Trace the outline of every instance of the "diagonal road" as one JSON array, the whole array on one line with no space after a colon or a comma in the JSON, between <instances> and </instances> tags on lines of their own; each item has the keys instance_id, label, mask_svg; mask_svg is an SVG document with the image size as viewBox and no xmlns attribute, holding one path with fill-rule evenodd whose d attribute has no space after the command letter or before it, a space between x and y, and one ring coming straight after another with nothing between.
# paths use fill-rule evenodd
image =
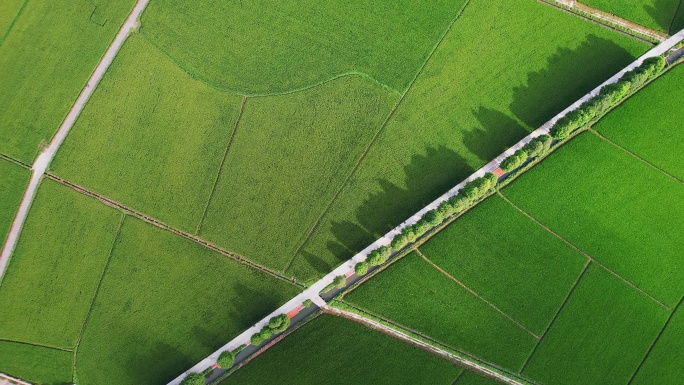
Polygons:
<instances>
[{"instance_id":1,"label":"diagonal road","mask_svg":"<svg viewBox=\"0 0 684 385\"><path fill-rule=\"evenodd\" d=\"M41 180L49 165L81 113L84 107L111 64L130 33L139 26L138 20L150 0L138 0L135 6L93 73L49 145L37 158L31 168L32 174L29 184L25 192L0 256L0 283L7 267L9 260L16 245L24 223L34 199Z\"/></svg>"}]
</instances>

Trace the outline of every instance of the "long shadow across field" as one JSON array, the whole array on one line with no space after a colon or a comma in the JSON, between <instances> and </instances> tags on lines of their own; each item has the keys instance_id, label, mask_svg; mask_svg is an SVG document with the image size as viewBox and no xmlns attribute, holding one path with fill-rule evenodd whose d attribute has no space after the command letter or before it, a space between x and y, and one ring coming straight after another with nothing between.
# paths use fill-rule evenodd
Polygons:
<instances>
[{"instance_id":1,"label":"long shadow across field","mask_svg":"<svg viewBox=\"0 0 684 385\"><path fill-rule=\"evenodd\" d=\"M677 10L677 6L676 1L670 0L655 0L653 6L646 4L644 5L644 9L658 26L660 30L667 32L669 31L673 18ZM673 4L675 5L673 10Z\"/></svg>"},{"instance_id":2,"label":"long shadow across field","mask_svg":"<svg viewBox=\"0 0 684 385\"><path fill-rule=\"evenodd\" d=\"M616 65L631 63L633 57L628 51L611 41L591 34L582 44L575 49L560 48L556 53L547 59L547 65L542 71L528 73L526 84L514 89L513 100L510 106L511 111L523 122L533 128L539 127L552 117L593 89L594 85L599 84L613 76L616 71Z\"/></svg>"},{"instance_id":3,"label":"long shadow across field","mask_svg":"<svg viewBox=\"0 0 684 385\"><path fill-rule=\"evenodd\" d=\"M480 107L475 111L473 111L473 116L479 121L480 125L463 134L463 142L467 149L478 157L485 163L487 163L499 155L514 143L526 136L529 132L518 122L502 112L489 108Z\"/></svg>"},{"instance_id":4,"label":"long shadow across field","mask_svg":"<svg viewBox=\"0 0 684 385\"><path fill-rule=\"evenodd\" d=\"M356 212L356 222L345 221L333 222L332 231L336 240L327 243L328 249L341 261L345 260L374 241L379 236L390 230L473 172L473 169L461 155L443 145L436 148L427 148L424 155L414 155L409 164L404 167L405 177L405 187L399 186L385 179L378 180L381 191L370 194Z\"/></svg>"}]
</instances>

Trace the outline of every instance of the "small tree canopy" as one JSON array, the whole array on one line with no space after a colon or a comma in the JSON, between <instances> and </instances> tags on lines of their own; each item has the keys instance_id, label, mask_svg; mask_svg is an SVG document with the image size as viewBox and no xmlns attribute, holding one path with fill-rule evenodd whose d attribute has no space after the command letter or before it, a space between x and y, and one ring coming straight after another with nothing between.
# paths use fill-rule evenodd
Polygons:
<instances>
[{"instance_id":1,"label":"small tree canopy","mask_svg":"<svg viewBox=\"0 0 684 385\"><path fill-rule=\"evenodd\" d=\"M222 352L217 361L217 363L221 368L226 369L232 367L235 361L235 353L231 351L226 351Z\"/></svg>"},{"instance_id":2,"label":"small tree canopy","mask_svg":"<svg viewBox=\"0 0 684 385\"><path fill-rule=\"evenodd\" d=\"M345 287L346 285L346 276L342 275L338 276L336 276L333 280L333 284L334 284L336 288L340 289Z\"/></svg>"},{"instance_id":3,"label":"small tree canopy","mask_svg":"<svg viewBox=\"0 0 684 385\"><path fill-rule=\"evenodd\" d=\"M284 332L288 328L290 324L290 320L285 313L280 315L273 317L269 320L269 327L272 331L276 333L280 333Z\"/></svg>"},{"instance_id":4,"label":"small tree canopy","mask_svg":"<svg viewBox=\"0 0 684 385\"><path fill-rule=\"evenodd\" d=\"M308 308L308 307L312 306L313 303L311 299L306 299L302 304L303 306Z\"/></svg>"},{"instance_id":5,"label":"small tree canopy","mask_svg":"<svg viewBox=\"0 0 684 385\"><path fill-rule=\"evenodd\" d=\"M392 251L387 246L383 246L370 252L368 256L367 261L370 265L376 266L386 262L390 255Z\"/></svg>"},{"instance_id":6,"label":"small tree canopy","mask_svg":"<svg viewBox=\"0 0 684 385\"><path fill-rule=\"evenodd\" d=\"M441 224L444 219L443 215L437 208L426 213L424 217L423 218L433 227L438 225Z\"/></svg>"},{"instance_id":7,"label":"small tree canopy","mask_svg":"<svg viewBox=\"0 0 684 385\"><path fill-rule=\"evenodd\" d=\"M368 271L369 265L368 263L364 261L365 262L360 262L356 264L354 268L355 272L358 276L362 276L365 275Z\"/></svg>"},{"instance_id":8,"label":"small tree canopy","mask_svg":"<svg viewBox=\"0 0 684 385\"><path fill-rule=\"evenodd\" d=\"M192 373L187 376L181 381L181 385L204 385L205 383L205 378L203 374L199 373Z\"/></svg>"},{"instance_id":9,"label":"small tree canopy","mask_svg":"<svg viewBox=\"0 0 684 385\"><path fill-rule=\"evenodd\" d=\"M505 172L509 172L514 170L519 167L527 160L528 156L527 152L523 149L515 151L516 152L501 162L500 166Z\"/></svg>"}]
</instances>

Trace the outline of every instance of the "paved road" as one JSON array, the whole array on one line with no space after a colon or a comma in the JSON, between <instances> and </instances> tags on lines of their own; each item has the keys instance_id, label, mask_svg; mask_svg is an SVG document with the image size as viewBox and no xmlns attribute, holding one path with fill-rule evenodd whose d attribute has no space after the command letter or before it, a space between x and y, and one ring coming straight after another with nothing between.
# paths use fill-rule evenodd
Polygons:
<instances>
[{"instance_id":1,"label":"paved road","mask_svg":"<svg viewBox=\"0 0 684 385\"><path fill-rule=\"evenodd\" d=\"M32 175L28 186L25 192L0 256L0 283L7 267L9 260L17 242L35 195L41 179L81 112L127 38L130 32L138 27L138 20L150 0L139 0L119 32L101 60L65 119L49 145L38 157L32 167Z\"/></svg>"}]
</instances>

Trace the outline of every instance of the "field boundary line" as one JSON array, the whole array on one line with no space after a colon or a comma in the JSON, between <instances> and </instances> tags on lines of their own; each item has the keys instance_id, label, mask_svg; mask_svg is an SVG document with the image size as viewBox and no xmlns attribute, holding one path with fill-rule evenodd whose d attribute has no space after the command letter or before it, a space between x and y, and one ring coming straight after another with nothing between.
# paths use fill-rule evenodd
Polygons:
<instances>
[{"instance_id":1,"label":"field boundary line","mask_svg":"<svg viewBox=\"0 0 684 385\"><path fill-rule=\"evenodd\" d=\"M588 258L593 262L601 267L630 286L658 304L659 305L668 311L672 311L672 309L659 300L619 274L596 259L548 227L514 203L500 191L496 192L513 207L542 228Z\"/></svg>"},{"instance_id":2,"label":"field boundary line","mask_svg":"<svg viewBox=\"0 0 684 385\"><path fill-rule=\"evenodd\" d=\"M460 372L462 373L459 373L459 374L452 383L451 385L456 385L458 381L464 374L467 370L464 369L464 370Z\"/></svg>"},{"instance_id":3,"label":"field boundary line","mask_svg":"<svg viewBox=\"0 0 684 385\"><path fill-rule=\"evenodd\" d=\"M324 312L328 314L340 317L359 324L369 329L374 330L393 338L418 348L426 352L442 358L476 372L481 375L507 384L516 385L524 385L513 379L495 372L474 362L444 350L438 347L423 341L373 320L354 313L326 305ZM463 373L460 373L453 382L455 383Z\"/></svg>"},{"instance_id":4,"label":"field boundary line","mask_svg":"<svg viewBox=\"0 0 684 385\"><path fill-rule=\"evenodd\" d=\"M134 217L154 226L182 237L194 242L227 258L231 259L276 278L287 282L302 289L303 285L295 282L290 278L283 275L271 269L256 263L236 253L223 248L200 237L170 226L152 217L137 211L111 199L48 172L45 174L47 178L68 187L77 192L96 199L108 206L119 210L130 216Z\"/></svg>"},{"instance_id":5,"label":"field boundary line","mask_svg":"<svg viewBox=\"0 0 684 385\"><path fill-rule=\"evenodd\" d=\"M76 362L78 350L86 327L89 320L105 276L112 258L117 243L120 237L123 226L126 218L126 214L122 212L120 220L111 246L108 255L105 265L102 271L94 293L89 305L88 310L82 324L80 332L73 350L72 368L72 372L75 377L76 370Z\"/></svg>"},{"instance_id":6,"label":"field boundary line","mask_svg":"<svg viewBox=\"0 0 684 385\"><path fill-rule=\"evenodd\" d=\"M594 129L589 127L589 131L595 135L602 140L621 150L645 164L649 166L659 172L681 184L684 185L684 181L678 178L657 166L651 163L633 152L613 141L607 138Z\"/></svg>"},{"instance_id":7,"label":"field boundary line","mask_svg":"<svg viewBox=\"0 0 684 385\"><path fill-rule=\"evenodd\" d=\"M612 30L648 43L654 44L643 36L657 41L661 43L667 39L667 32L664 33L644 26L632 21L602 10L587 5L578 0L538 0L542 2L576 16Z\"/></svg>"},{"instance_id":8,"label":"field boundary line","mask_svg":"<svg viewBox=\"0 0 684 385\"><path fill-rule=\"evenodd\" d=\"M208 199L198 226L195 234L199 236L201 231L211 202L214 195L215 190L222 173L224 166L226 160L231 147L246 105L247 96L243 96L242 101L239 112L234 125L223 156L222 160L219 166L217 174Z\"/></svg>"},{"instance_id":9,"label":"field boundary line","mask_svg":"<svg viewBox=\"0 0 684 385\"><path fill-rule=\"evenodd\" d=\"M265 93L252 92L252 93L219 85L211 81L206 77L190 69L174 56L163 48L151 37L146 34L143 27L139 34L149 43L175 64L181 70L194 79L220 92L230 93L251 98L270 97L283 96L305 91L315 88L342 78L355 76L369 81L394 94L401 95L399 91L383 83L367 73L360 71L351 71L340 73L316 82L292 89L279 92Z\"/></svg>"},{"instance_id":10,"label":"field boundary line","mask_svg":"<svg viewBox=\"0 0 684 385\"><path fill-rule=\"evenodd\" d=\"M3 153L0 153L0 158L5 160L9 162L29 170L31 169L31 165L28 164Z\"/></svg>"},{"instance_id":11,"label":"field boundary line","mask_svg":"<svg viewBox=\"0 0 684 385\"><path fill-rule=\"evenodd\" d=\"M654 348L672 319L679 308L684 301L684 297L682 297L677 305L673 309L667 319L660 331L651 344L648 349L643 358L636 369L626 385L630 385L636 377L638 373L641 369L644 364L647 360L651 353Z\"/></svg>"},{"instance_id":12,"label":"field boundary line","mask_svg":"<svg viewBox=\"0 0 684 385\"><path fill-rule=\"evenodd\" d=\"M9 35L13 29L17 21L22 14L29 0L24 0L23 4L21 6L12 20L8 26L8 27L4 33L0 38L0 46L2 46Z\"/></svg>"},{"instance_id":13,"label":"field boundary line","mask_svg":"<svg viewBox=\"0 0 684 385\"><path fill-rule=\"evenodd\" d=\"M483 297L440 267L423 254L416 246L414 249L418 255L434 268L449 279L453 281L493 309L505 317L539 341L540 337L528 329L518 321L513 318L495 305Z\"/></svg>"},{"instance_id":14,"label":"field boundary line","mask_svg":"<svg viewBox=\"0 0 684 385\"><path fill-rule=\"evenodd\" d=\"M49 349L67 352L71 352L74 350L72 349L59 347L51 345L37 343L15 340L7 338L0 338L0 342L7 342L20 344Z\"/></svg>"},{"instance_id":15,"label":"field boundary line","mask_svg":"<svg viewBox=\"0 0 684 385\"><path fill-rule=\"evenodd\" d=\"M442 34L411 81L406 89L401 95L379 128L374 135L365 149L360 155L354 166L330 201L316 221L307 236L297 249L284 269L284 273L288 271L299 254L306 246L332 207L362 164L370 150L383 132L401 104L432 57L465 10L471 0L467 0L446 29Z\"/></svg>"},{"instance_id":16,"label":"field boundary line","mask_svg":"<svg viewBox=\"0 0 684 385\"><path fill-rule=\"evenodd\" d=\"M669 24L667 33L669 34L673 32L672 29L673 26L679 11L681 10L684 3L684 0L680 0L677 7L676 6L675 11L672 17L670 24Z\"/></svg>"},{"instance_id":17,"label":"field boundary line","mask_svg":"<svg viewBox=\"0 0 684 385\"><path fill-rule=\"evenodd\" d=\"M591 258L587 260L583 269L578 276L573 285L568 292L565 298L545 329L540 338L521 367L518 373L521 374L533 356L536 351L538 347L542 342L547 333L555 322L557 318L562 311L572 294L576 288L579 284L592 262Z\"/></svg>"}]
</instances>

